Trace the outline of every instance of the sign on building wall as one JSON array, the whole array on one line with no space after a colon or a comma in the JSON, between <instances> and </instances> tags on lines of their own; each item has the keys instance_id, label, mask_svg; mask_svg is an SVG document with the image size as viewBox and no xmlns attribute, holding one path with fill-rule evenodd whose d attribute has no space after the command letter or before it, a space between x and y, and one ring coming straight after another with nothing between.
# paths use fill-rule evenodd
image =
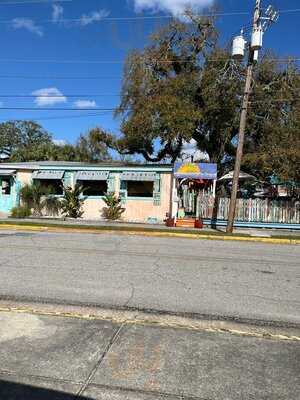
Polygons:
<instances>
[{"instance_id":1,"label":"sign on building wall","mask_svg":"<svg viewBox=\"0 0 300 400\"><path fill-rule=\"evenodd\" d=\"M174 170L174 176L177 178L187 178L196 179L217 180L217 164L207 163L175 163Z\"/></svg>"}]
</instances>

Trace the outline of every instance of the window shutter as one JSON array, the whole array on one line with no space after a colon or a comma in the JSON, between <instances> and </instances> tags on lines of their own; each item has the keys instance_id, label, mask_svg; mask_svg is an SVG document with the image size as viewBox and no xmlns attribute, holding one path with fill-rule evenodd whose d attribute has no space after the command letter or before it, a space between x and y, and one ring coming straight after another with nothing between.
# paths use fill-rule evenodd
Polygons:
<instances>
[{"instance_id":1,"label":"window shutter","mask_svg":"<svg viewBox=\"0 0 300 400\"><path fill-rule=\"evenodd\" d=\"M154 182L154 186L153 197L154 205L156 206L160 206L161 204L161 183L160 174L156 174L156 178Z\"/></svg>"},{"instance_id":2,"label":"window shutter","mask_svg":"<svg viewBox=\"0 0 300 400\"><path fill-rule=\"evenodd\" d=\"M20 206L21 202L20 191L22 187L22 185L20 181L16 180L14 186L15 198L15 202L16 206Z\"/></svg>"},{"instance_id":3,"label":"window shutter","mask_svg":"<svg viewBox=\"0 0 300 400\"><path fill-rule=\"evenodd\" d=\"M69 171L67 172L65 172L62 180L64 187L73 187L73 173Z\"/></svg>"},{"instance_id":4,"label":"window shutter","mask_svg":"<svg viewBox=\"0 0 300 400\"><path fill-rule=\"evenodd\" d=\"M121 204L124 205L126 204L127 198L127 182L121 180L120 185L120 190L119 192L121 200Z\"/></svg>"},{"instance_id":5,"label":"window shutter","mask_svg":"<svg viewBox=\"0 0 300 400\"><path fill-rule=\"evenodd\" d=\"M115 193L116 191L116 187L115 182L116 184L116 178L114 174L109 174L109 176L107 180L107 183L108 193Z\"/></svg>"}]
</instances>

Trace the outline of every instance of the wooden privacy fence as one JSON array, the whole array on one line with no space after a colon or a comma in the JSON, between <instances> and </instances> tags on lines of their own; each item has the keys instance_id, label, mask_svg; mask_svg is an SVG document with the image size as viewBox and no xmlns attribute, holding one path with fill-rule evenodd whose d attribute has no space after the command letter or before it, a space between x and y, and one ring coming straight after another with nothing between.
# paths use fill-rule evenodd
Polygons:
<instances>
[{"instance_id":1,"label":"wooden privacy fence","mask_svg":"<svg viewBox=\"0 0 300 400\"><path fill-rule=\"evenodd\" d=\"M237 199L236 220L242 222L282 223L291 224L300 224L300 200L286 200L282 199L278 200L268 199ZM214 199L211 197L201 197L203 196L197 198L197 210L198 216L204 219L210 219L213 217ZM229 198L219 198L218 203L218 207L217 220L227 220L230 200Z\"/></svg>"}]
</instances>

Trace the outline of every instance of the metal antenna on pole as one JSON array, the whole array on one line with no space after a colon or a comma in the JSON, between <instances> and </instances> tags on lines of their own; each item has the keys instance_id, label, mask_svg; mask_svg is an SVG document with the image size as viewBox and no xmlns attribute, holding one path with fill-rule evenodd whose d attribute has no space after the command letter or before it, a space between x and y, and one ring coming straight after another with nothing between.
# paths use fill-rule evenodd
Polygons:
<instances>
[{"instance_id":1,"label":"metal antenna on pole","mask_svg":"<svg viewBox=\"0 0 300 400\"><path fill-rule=\"evenodd\" d=\"M240 172L243 153L247 116L253 76L253 70L254 64L258 57L258 50L262 49L263 36L264 32L269 24L276 22L278 18L278 14L271 5L268 7L266 13L266 17L261 17L261 0L256 0L255 9L254 8L253 26L251 40L249 47L247 71L245 87L243 97L238 138L238 145L236 154L234 174L233 178L231 196L227 227L227 233L232 233L233 231L235 215ZM240 54L236 49L233 49L233 57L238 58L243 53L241 50Z\"/></svg>"}]
</instances>

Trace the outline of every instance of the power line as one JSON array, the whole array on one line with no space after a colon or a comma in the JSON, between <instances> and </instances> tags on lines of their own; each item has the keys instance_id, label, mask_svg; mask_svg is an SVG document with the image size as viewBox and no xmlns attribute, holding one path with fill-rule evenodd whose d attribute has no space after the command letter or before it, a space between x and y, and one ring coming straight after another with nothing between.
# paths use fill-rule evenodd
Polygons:
<instances>
[{"instance_id":1,"label":"power line","mask_svg":"<svg viewBox=\"0 0 300 400\"><path fill-rule=\"evenodd\" d=\"M36 76L30 75L32 76L26 75L0 75L0 79L19 79L38 80L38 79L42 80L46 79L61 80L92 80L111 79L122 79L122 76L70 76Z\"/></svg>"},{"instance_id":2,"label":"power line","mask_svg":"<svg viewBox=\"0 0 300 400\"><path fill-rule=\"evenodd\" d=\"M65 108L67 107L60 108L40 107L42 108L32 107L0 107L0 110L7 111L73 111L71 112L78 111L92 111L97 112L95 111L115 112L115 111L117 107L113 108L109 107L105 108L98 107L88 108ZM253 104L258 103L266 103L287 102L291 102L300 101L300 97L296 97L296 98L291 99L286 98L280 99L261 100L257 100L249 101ZM123 111L128 111L131 109L129 108L124 108L120 110Z\"/></svg>"},{"instance_id":3,"label":"power line","mask_svg":"<svg viewBox=\"0 0 300 400\"><path fill-rule=\"evenodd\" d=\"M115 21L135 21L144 20L172 19L176 19L176 16L172 15L145 15L143 16L115 17L104 17L96 22ZM252 13L245 11L232 11L234 12L207 13L199 14L195 14L195 17L215 17L234 16L249 15ZM58 2L72 2L72 0L27 0L23 2L7 2L0 4L0 5L21 4L33 3L46 4ZM43 24L53 23L57 24L57 22L62 23L79 23L83 20L80 18L63 18L58 21L53 22L53 19L35 20L38 23L45 23ZM296 13L300 12L299 8L295 9L284 9L278 11L281 13ZM0 20L0 24L9 24L13 21L9 20ZM184 16L184 13L179 13L178 16L180 15Z\"/></svg>"},{"instance_id":4,"label":"power line","mask_svg":"<svg viewBox=\"0 0 300 400\"><path fill-rule=\"evenodd\" d=\"M21 119L16 119L6 118L1 119L1 121L21 121L26 119L27 120L34 120L39 121L54 120L73 119L78 119L82 118L93 117L102 116L110 114L110 110L109 112L105 112L91 113L75 115L70 116L70 115L57 116L45 117L41 117L37 118L36 116L28 117Z\"/></svg>"},{"instance_id":5,"label":"power line","mask_svg":"<svg viewBox=\"0 0 300 400\"><path fill-rule=\"evenodd\" d=\"M124 59L123 61L119 60L53 60L31 59L33 60L25 59L0 59L0 62L28 63L42 63L73 64L124 64ZM290 57L279 59L267 59L270 61L279 63L292 62L300 61L300 57ZM178 63L193 63L196 61L186 59L188 60L155 60L159 63L165 64ZM227 61L223 59L207 59L204 61L211 62L216 62Z\"/></svg>"},{"instance_id":6,"label":"power line","mask_svg":"<svg viewBox=\"0 0 300 400\"><path fill-rule=\"evenodd\" d=\"M53 99L67 98L65 97L72 98L77 98L82 97L86 98L95 97L103 97L108 96L106 97L115 96L119 98L120 94L88 94L68 95L69 94L55 95L50 94L48 95L38 95L40 94L34 95L12 94L0 94L0 98L46 98L50 99L55 98Z\"/></svg>"},{"instance_id":7,"label":"power line","mask_svg":"<svg viewBox=\"0 0 300 400\"><path fill-rule=\"evenodd\" d=\"M109 111L114 112L116 108L98 108L94 107L86 108L50 108L44 107L40 108L32 107L0 107L0 110L7 111ZM126 110L125 108L124 111Z\"/></svg>"},{"instance_id":8,"label":"power line","mask_svg":"<svg viewBox=\"0 0 300 400\"><path fill-rule=\"evenodd\" d=\"M22 1L2 1L0 4L0 6L14 5L33 4L48 4L62 2L71 2L74 0L26 0Z\"/></svg>"},{"instance_id":9,"label":"power line","mask_svg":"<svg viewBox=\"0 0 300 400\"><path fill-rule=\"evenodd\" d=\"M115 21L136 21L155 20L164 19L162 20L171 19L175 19L174 15L152 15L148 16L141 16L119 17L104 17L100 20L96 22L106 22ZM58 21L53 22L53 19L47 19L41 20L35 19L35 22L41 24L50 24L54 23L55 24L74 23L78 23L82 22L82 18L75 18L71 19L63 18ZM229 12L225 13L220 13L212 14L214 13L206 14L198 14L194 17L209 17L207 18L222 16L234 16L249 15L249 12ZM0 20L0 24L11 24L12 20Z\"/></svg>"}]
</instances>

